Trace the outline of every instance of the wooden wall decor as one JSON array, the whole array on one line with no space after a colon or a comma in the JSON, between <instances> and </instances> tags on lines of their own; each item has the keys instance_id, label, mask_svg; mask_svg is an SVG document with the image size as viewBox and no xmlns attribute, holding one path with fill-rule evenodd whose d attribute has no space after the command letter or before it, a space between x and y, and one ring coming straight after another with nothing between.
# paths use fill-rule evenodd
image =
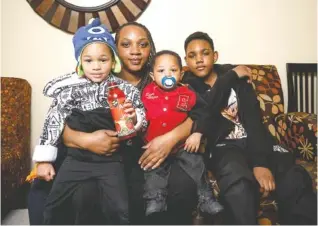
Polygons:
<instances>
[{"instance_id":1,"label":"wooden wall decor","mask_svg":"<svg viewBox=\"0 0 318 226\"><path fill-rule=\"evenodd\" d=\"M75 33L78 28L87 24L90 18L100 18L101 22L105 24L113 34L119 26L128 22L135 21L146 9L150 2L150 0L100 0L94 5L94 0L27 0L27 1L36 13L44 19L48 23L68 33ZM81 2L86 4L80 5Z\"/></svg>"}]
</instances>

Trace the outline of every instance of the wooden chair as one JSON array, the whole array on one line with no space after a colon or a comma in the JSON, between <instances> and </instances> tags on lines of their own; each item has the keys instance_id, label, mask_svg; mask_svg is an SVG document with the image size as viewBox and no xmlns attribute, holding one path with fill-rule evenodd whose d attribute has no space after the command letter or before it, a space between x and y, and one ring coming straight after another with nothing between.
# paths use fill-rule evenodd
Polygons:
<instances>
[{"instance_id":1,"label":"wooden chair","mask_svg":"<svg viewBox=\"0 0 318 226\"><path fill-rule=\"evenodd\" d=\"M313 113L317 114L317 63L286 63L287 70L288 92L288 112L302 112Z\"/></svg>"}]
</instances>

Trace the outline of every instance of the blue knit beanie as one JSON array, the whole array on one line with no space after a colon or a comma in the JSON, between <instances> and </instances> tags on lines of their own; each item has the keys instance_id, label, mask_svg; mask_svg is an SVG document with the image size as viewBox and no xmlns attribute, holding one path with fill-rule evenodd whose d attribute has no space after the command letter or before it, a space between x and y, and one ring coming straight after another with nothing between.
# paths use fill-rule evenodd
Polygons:
<instances>
[{"instance_id":1,"label":"blue knit beanie","mask_svg":"<svg viewBox=\"0 0 318 226\"><path fill-rule=\"evenodd\" d=\"M84 74L81 63L81 55L83 51L84 48L88 45L94 42L99 42L107 44L112 50L114 54L115 66L111 69L115 73L119 73L121 70L121 63L117 53L117 51L114 39L104 24L101 24L100 19L96 18L92 18L94 19L91 19L88 25L79 28L76 32L73 37L73 43L75 51L75 57L78 62L77 68L77 72L79 76L83 76Z\"/></svg>"}]
</instances>

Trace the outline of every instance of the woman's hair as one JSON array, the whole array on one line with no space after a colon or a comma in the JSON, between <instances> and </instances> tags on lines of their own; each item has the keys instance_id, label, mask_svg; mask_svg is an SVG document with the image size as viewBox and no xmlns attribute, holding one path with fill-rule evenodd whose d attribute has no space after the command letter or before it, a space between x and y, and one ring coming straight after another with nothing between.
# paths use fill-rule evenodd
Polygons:
<instances>
[{"instance_id":1,"label":"woman's hair","mask_svg":"<svg viewBox=\"0 0 318 226\"><path fill-rule=\"evenodd\" d=\"M153 56L150 68L150 69L153 73L154 66L156 62L156 59L160 56L165 55L169 55L173 56L177 59L178 65L181 71L182 67L182 62L181 58L178 53L175 52L170 50L163 50L158 52Z\"/></svg>"},{"instance_id":2,"label":"woman's hair","mask_svg":"<svg viewBox=\"0 0 318 226\"><path fill-rule=\"evenodd\" d=\"M150 32L147 27L137 22L129 22L121 26L116 30L115 39L115 44L118 45L118 42L120 37L120 33L122 29L128 26L136 26L144 30L150 43L150 53L147 61L142 70L144 71L144 73L141 79L141 80L136 87L142 92L145 86L151 82L152 80L149 74L151 70L151 65L152 59L156 53L155 45L154 44L153 39Z\"/></svg>"}]
</instances>

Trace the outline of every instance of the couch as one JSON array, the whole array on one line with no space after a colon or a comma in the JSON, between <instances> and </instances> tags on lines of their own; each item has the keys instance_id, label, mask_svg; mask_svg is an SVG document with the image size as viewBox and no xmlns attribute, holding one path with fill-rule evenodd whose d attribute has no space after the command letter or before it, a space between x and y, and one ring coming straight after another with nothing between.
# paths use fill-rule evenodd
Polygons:
<instances>
[{"instance_id":1,"label":"couch","mask_svg":"<svg viewBox=\"0 0 318 226\"><path fill-rule=\"evenodd\" d=\"M28 187L28 183L25 183L25 179L30 170L30 125L31 103L31 88L29 83L25 79L15 78L1 77L1 201L1 206L2 220L9 211L13 209L25 207L26 196Z\"/></svg>"},{"instance_id":2,"label":"couch","mask_svg":"<svg viewBox=\"0 0 318 226\"><path fill-rule=\"evenodd\" d=\"M253 80L252 84L257 95L259 101L262 114L262 120L264 125L277 142L279 144L285 149L293 153L296 160L296 163L302 165L309 173L312 179L312 183L314 191L317 192L317 116L318 115L300 112L292 112L284 113L284 103L281 82L277 69L274 65L245 65L252 69ZM258 218L258 224L273 225L279 224L277 213L277 203L270 195L266 198L262 198L260 202L260 206L257 218ZM219 189L213 173L209 171L209 176L212 188L215 194L219 195ZM201 216L195 210L194 215L194 224L209 224L209 221ZM222 219L218 219L218 222L222 221Z\"/></svg>"}]
</instances>

